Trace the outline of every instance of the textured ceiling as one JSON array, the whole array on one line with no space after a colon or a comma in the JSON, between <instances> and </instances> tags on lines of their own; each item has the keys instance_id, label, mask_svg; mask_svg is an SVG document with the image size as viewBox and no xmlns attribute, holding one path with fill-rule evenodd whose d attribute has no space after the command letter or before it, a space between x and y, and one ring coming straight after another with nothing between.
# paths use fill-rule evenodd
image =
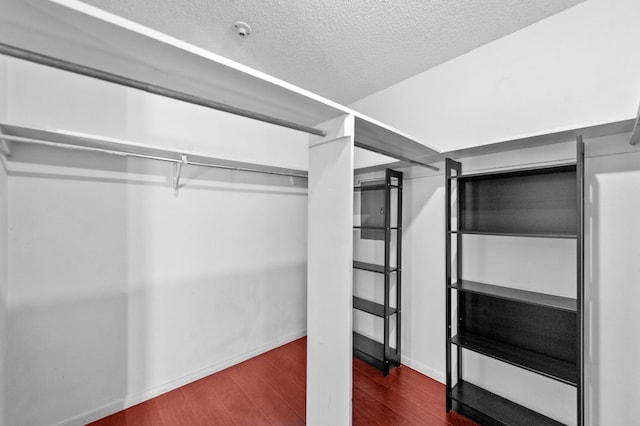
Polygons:
<instances>
[{"instance_id":1,"label":"textured ceiling","mask_svg":"<svg viewBox=\"0 0 640 426\"><path fill-rule=\"evenodd\" d=\"M379 0L297 0L293 1L275 0L85 0L85 2L226 57L346 105L469 51L561 11L585 0L405 0L401 1ZM253 31L249 37L240 37L232 24L239 20L249 22Z\"/></svg>"}]
</instances>

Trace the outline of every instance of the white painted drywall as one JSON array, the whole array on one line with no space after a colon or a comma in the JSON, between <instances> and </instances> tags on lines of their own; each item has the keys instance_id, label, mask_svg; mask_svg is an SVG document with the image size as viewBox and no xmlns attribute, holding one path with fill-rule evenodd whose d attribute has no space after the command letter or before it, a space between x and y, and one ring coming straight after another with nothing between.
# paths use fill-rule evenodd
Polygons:
<instances>
[{"instance_id":1,"label":"white painted drywall","mask_svg":"<svg viewBox=\"0 0 640 426\"><path fill-rule=\"evenodd\" d=\"M353 108L412 135L417 139L444 151L572 128L634 118L640 101L640 78L635 70L640 69L640 51L637 47L640 31L635 18L640 14L640 2L633 0L589 0L406 80L352 104Z\"/></svg>"},{"instance_id":2,"label":"white painted drywall","mask_svg":"<svg viewBox=\"0 0 640 426\"><path fill-rule=\"evenodd\" d=\"M6 419L6 358L7 340L6 336L7 326L8 275L8 253L7 236L8 232L7 219L8 209L6 164L4 158L0 158L0 426L4 426ZM0 57L0 117L6 116L6 61Z\"/></svg>"},{"instance_id":3,"label":"white painted drywall","mask_svg":"<svg viewBox=\"0 0 640 426\"><path fill-rule=\"evenodd\" d=\"M640 237L640 226L636 217L640 202L640 151L636 148L635 152L622 155L603 156L590 159L587 165L587 183L588 192L586 221L587 237L587 267L585 271L585 280L588 290L587 309L589 319L587 360L588 366L587 417L592 425L633 424L637 422L632 409L640 399L640 392L636 385L640 380L640 371L637 367L637 361L640 357L640 326L637 320L638 309L637 302L640 298Z\"/></svg>"},{"instance_id":4,"label":"white painted drywall","mask_svg":"<svg viewBox=\"0 0 640 426\"><path fill-rule=\"evenodd\" d=\"M638 335L640 328L633 319L638 292L636 284L640 271L636 261L640 253L634 214L640 202L635 189L640 183L640 149L628 145L629 134L586 140L586 248L587 336L586 369L587 425L634 423L629 411L624 409L640 398L640 393L633 384L640 378L633 364L640 355L640 345L636 339L625 337ZM410 178L405 180L405 203L403 263L403 362L436 379L443 380L445 368L444 345L444 176L415 168L408 172ZM570 242L521 239L487 241L486 237L471 237L465 240L465 278L542 290L569 295L572 291L574 249ZM575 393L572 388L506 365L469 354L466 361L465 377L571 424L575 423ZM469 172L571 160L574 155L574 143L563 144L462 159L463 170Z\"/></svg>"},{"instance_id":5,"label":"white painted drywall","mask_svg":"<svg viewBox=\"0 0 640 426\"><path fill-rule=\"evenodd\" d=\"M4 426L6 417L6 376L7 370L6 365L7 343L7 314L8 292L8 224L7 220L8 212L7 175L5 167L5 160L0 154L0 426Z\"/></svg>"},{"instance_id":6,"label":"white painted drywall","mask_svg":"<svg viewBox=\"0 0 640 426\"><path fill-rule=\"evenodd\" d=\"M134 141L177 150L182 150L227 159L253 162L298 169L307 169L307 134L181 102L35 64L10 58L8 62L9 94L10 106L7 119L11 121L40 127L69 130Z\"/></svg>"},{"instance_id":7,"label":"white painted drywall","mask_svg":"<svg viewBox=\"0 0 640 426\"><path fill-rule=\"evenodd\" d=\"M306 334L306 265L307 193L304 180L185 166L177 198L170 189L171 165L153 161L15 144L8 179L8 226L0 226L9 238L7 389L8 424L81 424L157 395ZM252 122L223 121L218 114L14 60L8 60L7 116L10 121L144 141L193 150L220 157L290 167L306 166L307 135L297 150L297 135L254 127Z\"/></svg>"},{"instance_id":8,"label":"white painted drywall","mask_svg":"<svg viewBox=\"0 0 640 426\"><path fill-rule=\"evenodd\" d=\"M337 117L326 126L330 131L326 138L310 137L309 144L308 242L307 301L307 366L306 423L311 426L336 425L350 425L352 418L352 335L353 199L354 116Z\"/></svg>"},{"instance_id":9,"label":"white painted drywall","mask_svg":"<svg viewBox=\"0 0 640 426\"><path fill-rule=\"evenodd\" d=\"M9 181L10 275L8 377L9 425L50 424L72 420L82 422L138 402L198 378L306 333L306 189L292 187L287 177L268 180L225 172L187 168L177 199L166 183L168 167L143 160L128 160L45 149L16 148Z\"/></svg>"}]
</instances>

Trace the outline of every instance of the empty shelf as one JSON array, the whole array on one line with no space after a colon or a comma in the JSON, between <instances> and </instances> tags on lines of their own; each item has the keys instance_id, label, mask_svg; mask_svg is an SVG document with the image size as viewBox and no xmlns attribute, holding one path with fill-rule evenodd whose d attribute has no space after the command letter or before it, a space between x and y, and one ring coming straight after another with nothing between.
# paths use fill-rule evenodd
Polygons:
<instances>
[{"instance_id":1,"label":"empty shelf","mask_svg":"<svg viewBox=\"0 0 640 426\"><path fill-rule=\"evenodd\" d=\"M365 299L354 296L353 299L353 308L383 318L385 317L384 308L383 304L376 303ZM397 308L389 308L389 315L393 315L397 312Z\"/></svg>"},{"instance_id":2,"label":"empty shelf","mask_svg":"<svg viewBox=\"0 0 640 426\"><path fill-rule=\"evenodd\" d=\"M456 176L451 176L450 179L471 180L485 180L506 177L528 176L548 174L574 172L576 171L576 162L571 162L569 163L560 164L538 167L527 167L503 170L498 170L490 172L466 173L462 173Z\"/></svg>"},{"instance_id":3,"label":"empty shelf","mask_svg":"<svg viewBox=\"0 0 640 426\"><path fill-rule=\"evenodd\" d=\"M485 295L502 299L510 300L530 304L559 309L567 311L576 312L577 308L577 304L575 299L535 292L482 283L472 281L462 280L451 285L451 288L460 291Z\"/></svg>"},{"instance_id":4,"label":"empty shelf","mask_svg":"<svg viewBox=\"0 0 640 426\"><path fill-rule=\"evenodd\" d=\"M457 231L448 231L452 234L473 235L500 236L498 237L516 237L539 238L544 238L567 239L576 239L578 235L569 233L529 233L525 232L515 233L499 232L477 231L473 231L459 230Z\"/></svg>"},{"instance_id":5,"label":"empty shelf","mask_svg":"<svg viewBox=\"0 0 640 426\"><path fill-rule=\"evenodd\" d=\"M386 184L383 183L379 184L373 185L362 187L364 186L358 186L354 187L354 191L366 191L379 190L383 190L385 189L385 185ZM398 185L392 184L389 185L390 188L398 188Z\"/></svg>"},{"instance_id":6,"label":"empty shelf","mask_svg":"<svg viewBox=\"0 0 640 426\"><path fill-rule=\"evenodd\" d=\"M497 341L480 336L465 332L459 332L457 335L451 338L451 343L461 347L522 368L548 377L576 387L577 379L577 368L576 364L554 358Z\"/></svg>"},{"instance_id":7,"label":"empty shelf","mask_svg":"<svg viewBox=\"0 0 640 426\"><path fill-rule=\"evenodd\" d=\"M506 399L467 382L461 381L452 390L450 394L451 398L465 406L469 407L487 416L502 424L513 426L528 426L533 425L542 426L547 425L554 426L563 424L559 422Z\"/></svg>"},{"instance_id":8,"label":"empty shelf","mask_svg":"<svg viewBox=\"0 0 640 426\"><path fill-rule=\"evenodd\" d=\"M373 230L383 230L387 229L394 230L398 230L398 227L391 227L387 228L383 226L361 226L357 225L353 227L354 229Z\"/></svg>"},{"instance_id":9,"label":"empty shelf","mask_svg":"<svg viewBox=\"0 0 640 426\"><path fill-rule=\"evenodd\" d=\"M353 263L353 268L363 270L379 273L385 273L385 269L384 265L379 265L365 262L355 261ZM397 268L395 267L390 267L388 272L393 272L397 270Z\"/></svg>"},{"instance_id":10,"label":"empty shelf","mask_svg":"<svg viewBox=\"0 0 640 426\"><path fill-rule=\"evenodd\" d=\"M379 369L384 370L393 365L399 365L399 358L395 348L389 348L390 353L388 358L385 359L385 354L384 345L380 342L374 340L353 331L353 352L356 357L370 364Z\"/></svg>"}]
</instances>

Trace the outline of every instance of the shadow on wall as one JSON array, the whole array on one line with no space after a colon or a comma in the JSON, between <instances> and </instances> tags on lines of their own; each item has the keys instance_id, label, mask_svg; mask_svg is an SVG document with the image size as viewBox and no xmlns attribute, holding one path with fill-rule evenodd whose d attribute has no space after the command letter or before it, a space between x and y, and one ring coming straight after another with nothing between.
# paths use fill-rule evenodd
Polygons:
<instances>
[{"instance_id":1,"label":"shadow on wall","mask_svg":"<svg viewBox=\"0 0 640 426\"><path fill-rule=\"evenodd\" d=\"M585 221L586 239L585 264L586 346L585 355L586 385L586 423L594 425L607 424L632 424L636 422L633 411L628 409L640 399L636 384L640 378L640 374L635 366L640 355L640 344L634 336L638 336L637 303L640 292L638 288L640 246L638 237L640 230L636 217L640 199L637 190L640 180L640 152L590 158L586 168Z\"/></svg>"},{"instance_id":2,"label":"shadow on wall","mask_svg":"<svg viewBox=\"0 0 640 426\"><path fill-rule=\"evenodd\" d=\"M404 362L426 374L437 379L444 380L445 365L444 340L445 313L444 286L445 275L444 194L444 176L437 175L405 180L404 186L403 233L403 291L402 298L403 308L402 341Z\"/></svg>"},{"instance_id":3,"label":"shadow on wall","mask_svg":"<svg viewBox=\"0 0 640 426\"><path fill-rule=\"evenodd\" d=\"M600 372L600 310L598 306L600 278L598 260L600 258L599 225L598 219L599 191L597 176L586 169L585 174L585 269L584 319L585 323L585 383L584 387L585 415L585 423L590 424L601 424L601 404L598 395Z\"/></svg>"},{"instance_id":4,"label":"shadow on wall","mask_svg":"<svg viewBox=\"0 0 640 426\"><path fill-rule=\"evenodd\" d=\"M16 146L11 164L9 201L10 280L11 292L8 323L8 390L9 424L18 426L27 424L84 423L215 371L272 346L303 335L306 322L306 191L284 177L245 176L235 172L217 170L197 171L197 178L186 173L187 184L175 199L170 188L167 164L87 153L72 153L49 148Z\"/></svg>"}]
</instances>

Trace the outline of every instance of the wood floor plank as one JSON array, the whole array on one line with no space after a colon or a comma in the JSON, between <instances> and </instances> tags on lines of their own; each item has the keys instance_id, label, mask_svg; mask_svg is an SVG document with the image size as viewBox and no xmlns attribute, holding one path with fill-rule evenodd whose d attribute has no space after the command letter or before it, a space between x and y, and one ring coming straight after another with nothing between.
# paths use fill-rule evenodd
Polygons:
<instances>
[{"instance_id":1,"label":"wood floor plank","mask_svg":"<svg viewBox=\"0 0 640 426\"><path fill-rule=\"evenodd\" d=\"M91 426L178 426L185 425L218 426L305 425L306 407L306 338L302 338L148 401L92 423ZM473 422L458 414L445 412L445 386L406 366L394 368L386 378L376 369L354 357L353 364L353 426L476 426Z\"/></svg>"},{"instance_id":2,"label":"wood floor plank","mask_svg":"<svg viewBox=\"0 0 640 426\"><path fill-rule=\"evenodd\" d=\"M265 365L261 362L254 362L250 360L235 366L233 372L230 376L240 387L247 396L265 415L273 424L280 425L304 425L305 421L304 414L299 415L294 408L290 405L277 388L273 388L265 378Z\"/></svg>"},{"instance_id":3,"label":"wood floor plank","mask_svg":"<svg viewBox=\"0 0 640 426\"><path fill-rule=\"evenodd\" d=\"M245 393L237 383L232 378L231 374L227 369L215 374L220 375L221 385L216 388L216 394L221 401L236 426L269 425L273 425L264 414Z\"/></svg>"},{"instance_id":4,"label":"wood floor plank","mask_svg":"<svg viewBox=\"0 0 640 426\"><path fill-rule=\"evenodd\" d=\"M220 426L234 426L232 415L228 411L220 399L216 396L216 388L221 384L218 382L219 376L215 374L192 383L183 388L186 396L187 404L191 409L197 422L196 424L203 426L211 425Z\"/></svg>"}]
</instances>

